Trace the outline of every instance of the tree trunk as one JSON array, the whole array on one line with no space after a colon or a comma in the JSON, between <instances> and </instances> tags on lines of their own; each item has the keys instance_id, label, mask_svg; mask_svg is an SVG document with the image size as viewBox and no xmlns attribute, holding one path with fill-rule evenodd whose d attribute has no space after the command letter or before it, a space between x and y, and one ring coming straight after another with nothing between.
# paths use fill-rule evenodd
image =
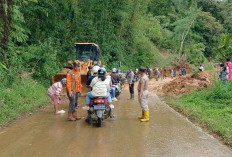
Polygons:
<instances>
[{"instance_id":1,"label":"tree trunk","mask_svg":"<svg viewBox=\"0 0 232 157\"><path fill-rule=\"evenodd\" d=\"M181 63L186 63L187 62L186 55L184 55L183 50L184 43L187 36L190 30L193 23L194 23L195 19L194 20L193 19L191 23L190 23L188 28L186 28L188 29L184 31L182 35L181 44L179 52L180 58Z\"/></svg>"},{"instance_id":2,"label":"tree trunk","mask_svg":"<svg viewBox=\"0 0 232 157\"><path fill-rule=\"evenodd\" d=\"M6 56L5 51L8 47L8 40L10 33L12 22L12 16L13 4L13 0L0 0L0 22L1 22L4 24L0 25L2 28L0 30L0 59L3 59L3 56Z\"/></svg>"}]
</instances>

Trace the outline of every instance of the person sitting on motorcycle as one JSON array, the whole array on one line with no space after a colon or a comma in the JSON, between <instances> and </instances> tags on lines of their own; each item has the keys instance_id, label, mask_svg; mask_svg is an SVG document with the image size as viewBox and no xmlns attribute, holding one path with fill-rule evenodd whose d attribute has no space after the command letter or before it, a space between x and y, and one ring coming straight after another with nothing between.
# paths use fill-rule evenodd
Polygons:
<instances>
[{"instance_id":1,"label":"person sitting on motorcycle","mask_svg":"<svg viewBox=\"0 0 232 157\"><path fill-rule=\"evenodd\" d=\"M101 97L103 97L107 99L108 103L111 103L112 101L111 97L109 92L110 88L109 80L106 77L106 70L104 68L100 68L98 71L98 76L94 78L91 82L90 86L92 89L92 91L87 93L87 95L85 101L88 106L90 105L91 101L92 98ZM86 120L88 121L89 115L88 116Z\"/></svg>"},{"instance_id":2,"label":"person sitting on motorcycle","mask_svg":"<svg viewBox=\"0 0 232 157\"><path fill-rule=\"evenodd\" d=\"M87 93L86 99L85 100L87 105L89 105L91 101L91 98L100 97L105 97L110 104L112 101L109 91L110 91L110 87L109 82L106 78L106 71L102 68L101 67L98 71L98 76L94 78L91 82L90 86L92 89L92 91Z\"/></svg>"},{"instance_id":3,"label":"person sitting on motorcycle","mask_svg":"<svg viewBox=\"0 0 232 157\"><path fill-rule=\"evenodd\" d=\"M114 68L113 67L111 76L113 85L114 83L118 83L122 80L121 79L118 73L117 74L117 70L118 69Z\"/></svg>"},{"instance_id":4,"label":"person sitting on motorcycle","mask_svg":"<svg viewBox=\"0 0 232 157\"><path fill-rule=\"evenodd\" d=\"M112 69L111 80L111 84L115 85L119 83L120 83L121 79L118 73L117 74L117 69L115 68ZM112 100L114 101L118 101L116 97L115 96L115 89L111 87L110 89L112 93Z\"/></svg>"},{"instance_id":5,"label":"person sitting on motorcycle","mask_svg":"<svg viewBox=\"0 0 232 157\"><path fill-rule=\"evenodd\" d=\"M97 65L95 65L92 69L93 75L89 77L89 78L86 83L87 88L91 88L90 87L90 85L92 81L97 75L98 77L98 70L101 68ZM90 89L90 90L91 90L92 89Z\"/></svg>"}]
</instances>

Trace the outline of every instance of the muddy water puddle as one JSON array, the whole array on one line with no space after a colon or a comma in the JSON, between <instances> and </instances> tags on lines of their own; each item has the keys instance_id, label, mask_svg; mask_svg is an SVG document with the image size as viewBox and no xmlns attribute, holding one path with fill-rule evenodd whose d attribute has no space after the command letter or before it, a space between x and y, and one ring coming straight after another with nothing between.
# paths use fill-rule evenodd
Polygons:
<instances>
[{"instance_id":1,"label":"muddy water puddle","mask_svg":"<svg viewBox=\"0 0 232 157\"><path fill-rule=\"evenodd\" d=\"M193 157L232 157L232 151L228 148L209 135L193 125L162 102L153 94L149 101L150 107L150 121L146 123L142 123L136 118L141 114L141 110L137 101L137 97L133 100L128 100L130 94L125 89L119 98L119 102L114 103L115 107L114 112L116 115L116 119L108 119L103 122L103 126L100 128L85 123L84 118L75 122L70 122L66 121L67 115L67 108L68 102L66 98L58 109L66 109L66 114L57 116L53 115L53 109L50 105L40 113L36 114L17 123L10 127L0 131L0 157L25 157L29 156L36 157L108 157ZM78 111L79 116L86 117L86 112L80 107ZM84 97L80 97L80 106L84 106Z\"/></svg>"}]
</instances>

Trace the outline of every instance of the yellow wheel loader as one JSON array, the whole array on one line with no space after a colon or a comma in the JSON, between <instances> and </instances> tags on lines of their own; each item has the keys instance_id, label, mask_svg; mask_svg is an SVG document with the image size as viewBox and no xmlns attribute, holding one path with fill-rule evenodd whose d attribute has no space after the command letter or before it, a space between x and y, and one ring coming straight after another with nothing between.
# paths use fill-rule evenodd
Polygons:
<instances>
[{"instance_id":1,"label":"yellow wheel loader","mask_svg":"<svg viewBox=\"0 0 232 157\"><path fill-rule=\"evenodd\" d=\"M90 90L86 88L87 77L88 67L91 66L97 65L101 65L101 61L99 59L100 52L100 48L97 44L93 43L75 43L76 53L76 61L80 63L80 68L82 87L82 93L85 94ZM69 66L66 66L62 68L61 73L57 73L56 75L52 77L52 82L54 83L60 81L62 80L60 79L66 78L66 75L68 71L72 70L73 66L73 64L72 66L74 60L70 61L68 61ZM65 92L65 90L63 90L63 95Z\"/></svg>"}]
</instances>

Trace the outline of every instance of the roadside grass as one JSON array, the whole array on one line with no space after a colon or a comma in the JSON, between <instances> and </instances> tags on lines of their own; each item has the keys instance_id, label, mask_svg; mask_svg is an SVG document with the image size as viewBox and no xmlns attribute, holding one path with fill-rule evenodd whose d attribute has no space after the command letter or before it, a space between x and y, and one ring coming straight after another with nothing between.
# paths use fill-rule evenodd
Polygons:
<instances>
[{"instance_id":1,"label":"roadside grass","mask_svg":"<svg viewBox=\"0 0 232 157\"><path fill-rule=\"evenodd\" d=\"M209 132L215 133L221 137L224 141L228 145L232 146L232 82L228 83L227 86L223 85L221 82L215 81L214 85L208 88L188 94L181 96L167 96L166 101L169 105L178 110L189 117L194 121L198 123L200 126L208 128Z\"/></svg>"},{"instance_id":2,"label":"roadside grass","mask_svg":"<svg viewBox=\"0 0 232 157\"><path fill-rule=\"evenodd\" d=\"M41 107L47 104L48 104L49 101L45 87L40 84L29 78L21 80L22 79L20 79L16 81L8 88L4 86L0 86L0 127L11 121L16 119L22 115L28 112L32 112L36 110L39 107Z\"/></svg>"},{"instance_id":3,"label":"roadside grass","mask_svg":"<svg viewBox=\"0 0 232 157\"><path fill-rule=\"evenodd\" d=\"M204 71L208 71L213 70L215 69L214 64L215 63L211 62L205 61L205 63L203 63ZM200 72L199 67L192 65L189 66L193 67L194 71L191 71L191 74L196 74Z\"/></svg>"},{"instance_id":4,"label":"roadside grass","mask_svg":"<svg viewBox=\"0 0 232 157\"><path fill-rule=\"evenodd\" d=\"M203 64L205 72L206 71L214 70L215 69L214 64L216 63L212 62L208 62L207 60L207 62Z\"/></svg>"}]
</instances>

